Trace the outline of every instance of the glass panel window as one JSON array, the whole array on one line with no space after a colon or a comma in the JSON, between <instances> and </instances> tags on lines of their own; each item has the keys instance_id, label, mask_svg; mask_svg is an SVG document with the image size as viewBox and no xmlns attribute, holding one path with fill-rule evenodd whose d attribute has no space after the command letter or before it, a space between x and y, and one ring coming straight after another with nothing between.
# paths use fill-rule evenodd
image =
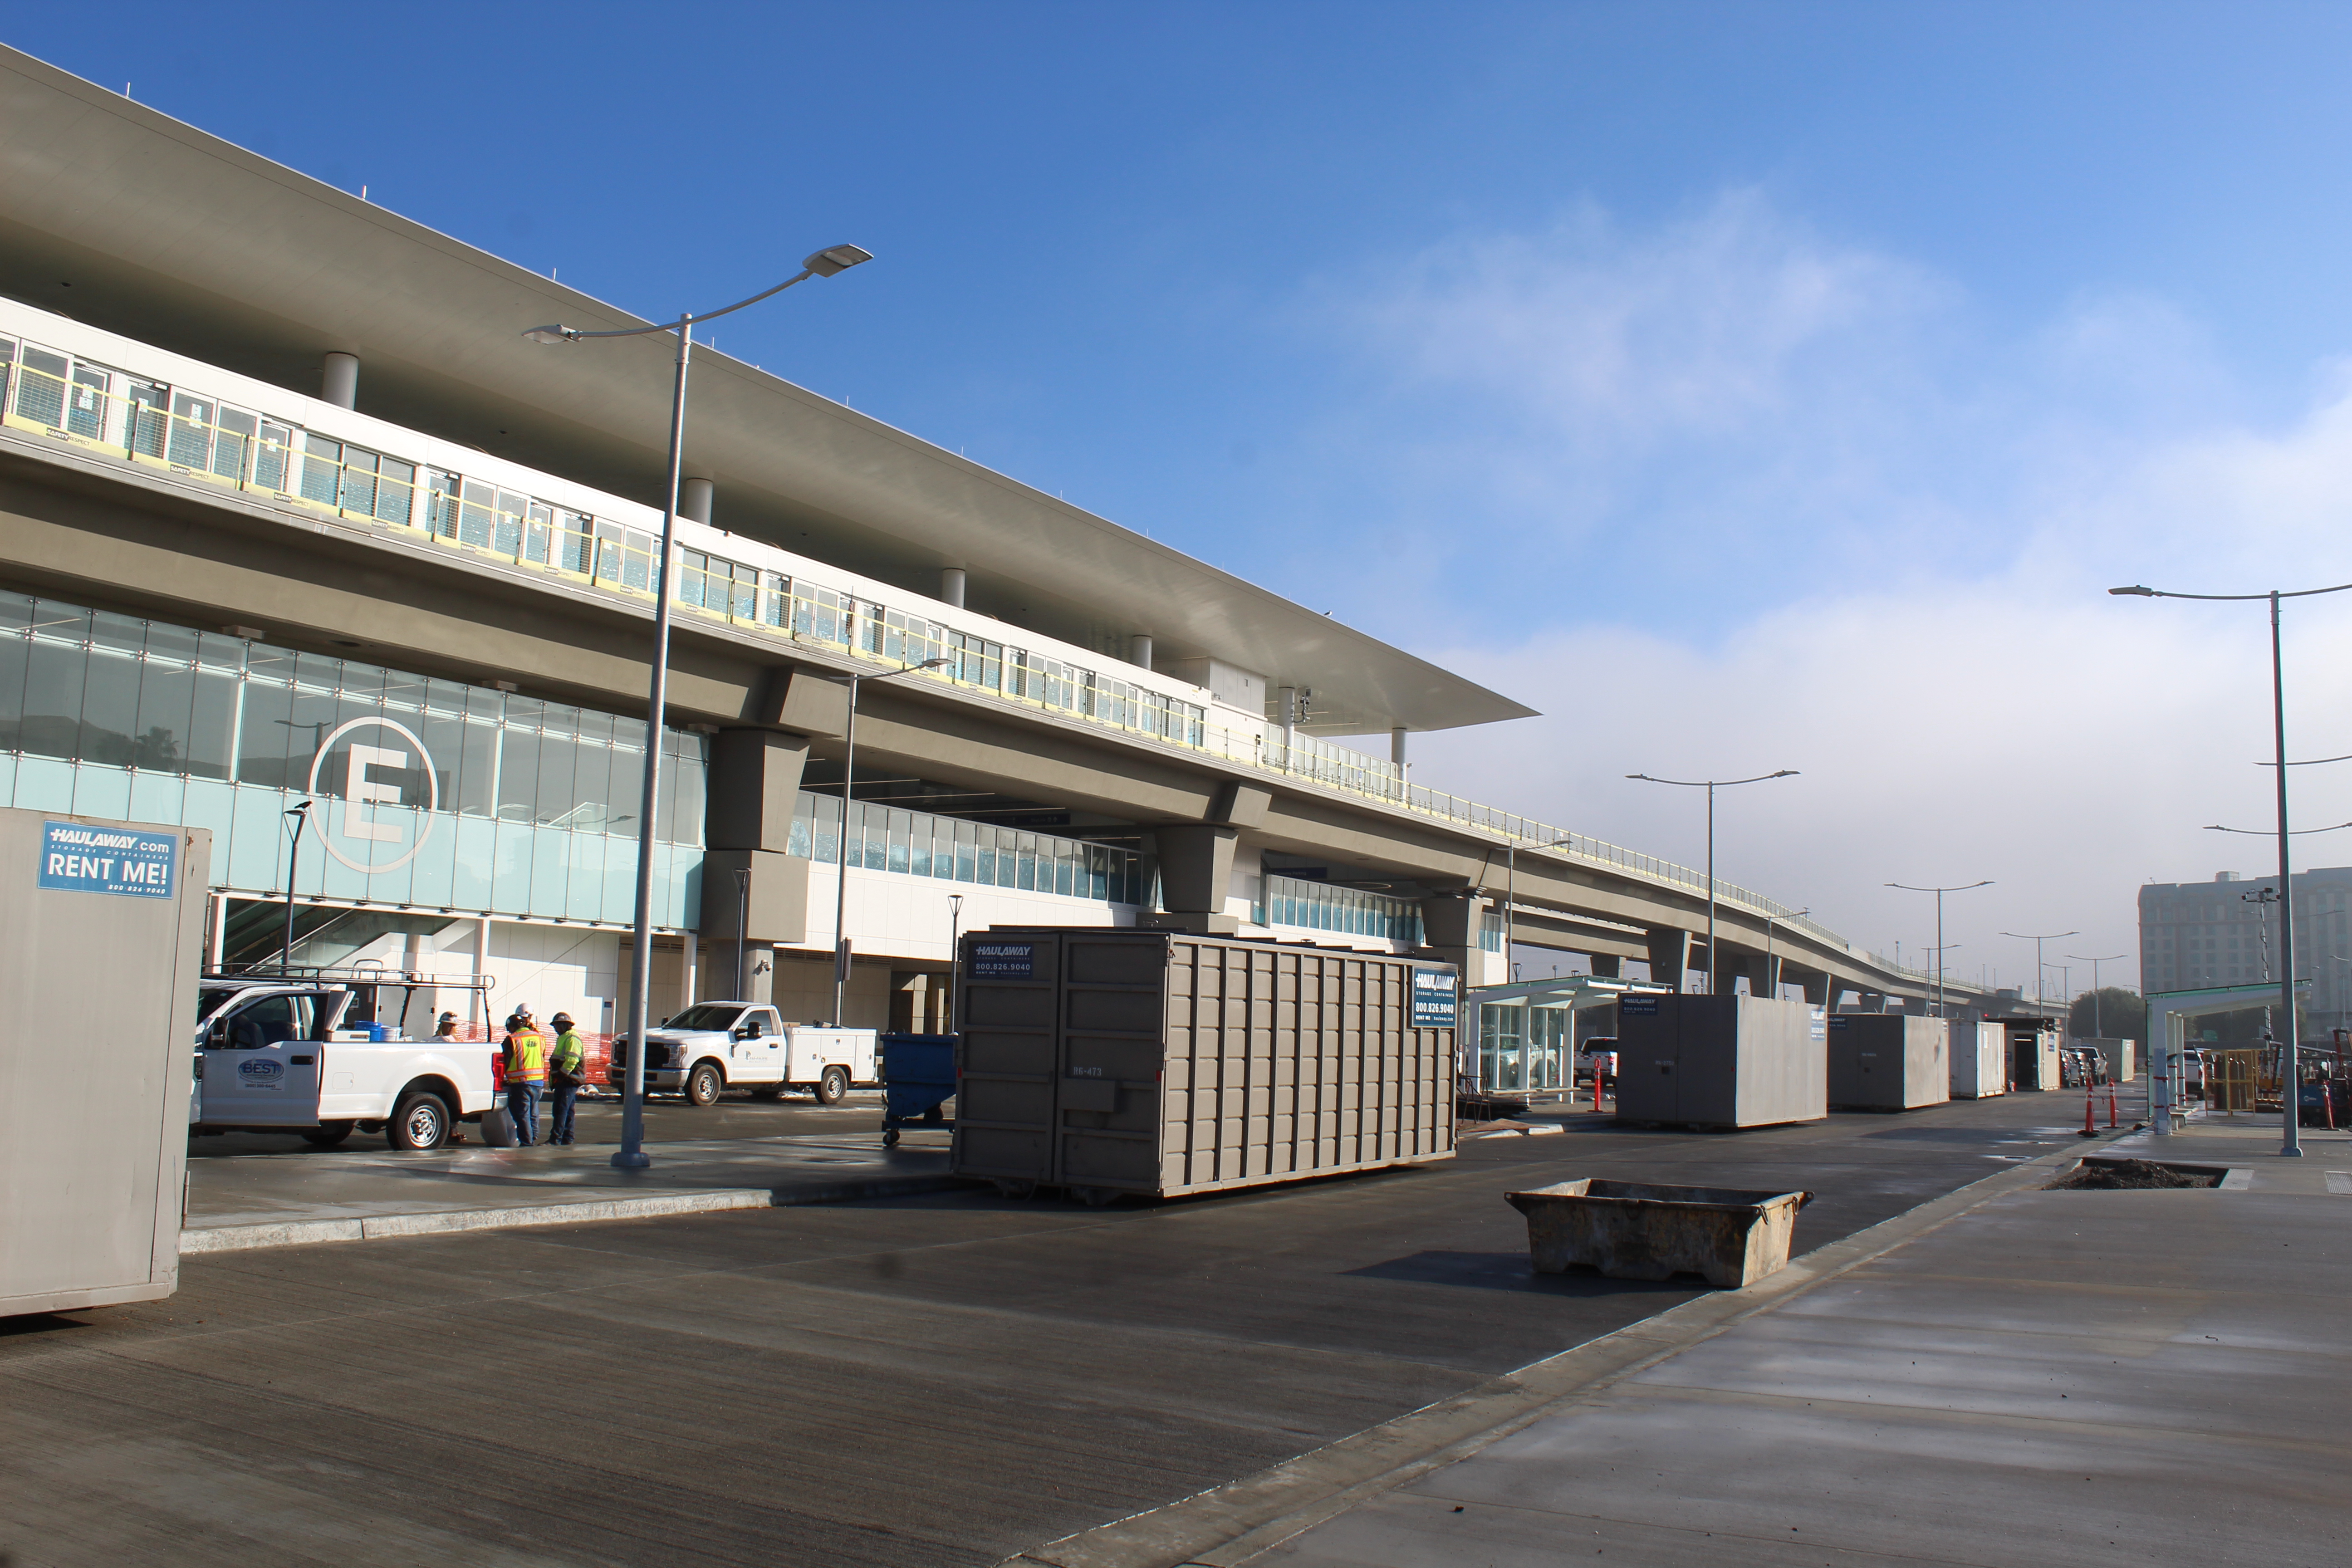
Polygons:
<instances>
[{"instance_id":1,"label":"glass panel window","mask_svg":"<svg viewBox=\"0 0 2352 1568\"><path fill-rule=\"evenodd\" d=\"M803 583L794 584L793 629L798 634L829 643L837 643L843 640L844 597L834 590Z\"/></svg>"},{"instance_id":2,"label":"glass panel window","mask_svg":"<svg viewBox=\"0 0 2352 1568\"><path fill-rule=\"evenodd\" d=\"M171 462L194 469L208 470L210 466L214 409L210 403L185 393L177 393L173 395L166 454Z\"/></svg>"},{"instance_id":3,"label":"glass panel window","mask_svg":"<svg viewBox=\"0 0 2352 1568\"><path fill-rule=\"evenodd\" d=\"M107 371L79 363L74 366L65 426L74 434L96 439L105 438L111 378ZM130 444L132 450L161 457L163 431L159 418L151 445L141 444L135 422ZM155 396L160 389L140 388Z\"/></svg>"},{"instance_id":4,"label":"glass panel window","mask_svg":"<svg viewBox=\"0 0 2352 1568\"><path fill-rule=\"evenodd\" d=\"M239 481L247 477L248 457L258 431L258 420L255 415L227 407L217 408L211 468L215 475Z\"/></svg>"},{"instance_id":5,"label":"glass panel window","mask_svg":"<svg viewBox=\"0 0 2352 1568\"><path fill-rule=\"evenodd\" d=\"M514 492L500 490L497 493L495 523L491 547L496 553L512 558L520 558L525 518L530 502L527 497Z\"/></svg>"},{"instance_id":6,"label":"glass panel window","mask_svg":"<svg viewBox=\"0 0 2352 1568\"><path fill-rule=\"evenodd\" d=\"M52 428L63 427L68 362L65 356L26 344L22 354L22 369L17 379L16 410L19 417Z\"/></svg>"},{"instance_id":7,"label":"glass panel window","mask_svg":"<svg viewBox=\"0 0 2352 1568\"><path fill-rule=\"evenodd\" d=\"M789 619L791 585L789 578L776 573L766 573L761 600L761 620L768 626L782 628Z\"/></svg>"},{"instance_id":8,"label":"glass panel window","mask_svg":"<svg viewBox=\"0 0 2352 1568\"><path fill-rule=\"evenodd\" d=\"M462 481L459 496L457 537L459 542L480 549L490 548L498 493L495 487L467 478Z\"/></svg>"},{"instance_id":9,"label":"glass panel window","mask_svg":"<svg viewBox=\"0 0 2352 1568\"><path fill-rule=\"evenodd\" d=\"M373 518L376 502L378 455L356 447L348 447L344 449L340 507L345 510Z\"/></svg>"},{"instance_id":10,"label":"glass panel window","mask_svg":"<svg viewBox=\"0 0 2352 1568\"><path fill-rule=\"evenodd\" d=\"M341 445L315 432L305 432L303 443L303 456L299 492L304 499L330 506L339 505Z\"/></svg>"},{"instance_id":11,"label":"glass panel window","mask_svg":"<svg viewBox=\"0 0 2352 1568\"><path fill-rule=\"evenodd\" d=\"M729 613L732 618L750 621L757 618L760 574L757 568L737 563L732 569L732 580Z\"/></svg>"},{"instance_id":12,"label":"glass panel window","mask_svg":"<svg viewBox=\"0 0 2352 1568\"><path fill-rule=\"evenodd\" d=\"M684 549L680 552L680 572L675 593L677 603L700 609L706 605L709 559L700 552Z\"/></svg>"},{"instance_id":13,"label":"glass panel window","mask_svg":"<svg viewBox=\"0 0 2352 1568\"><path fill-rule=\"evenodd\" d=\"M522 553L525 560L542 565L549 563L552 558L554 531L554 510L546 503L534 500L530 505Z\"/></svg>"},{"instance_id":14,"label":"glass panel window","mask_svg":"<svg viewBox=\"0 0 2352 1568\"><path fill-rule=\"evenodd\" d=\"M293 458L294 432L290 426L265 419L261 423L259 439L253 457L253 480L257 486L281 495L289 493Z\"/></svg>"},{"instance_id":15,"label":"glass panel window","mask_svg":"<svg viewBox=\"0 0 2352 1568\"><path fill-rule=\"evenodd\" d=\"M556 565L562 570L585 576L593 574L595 524L586 516L567 510L557 512Z\"/></svg>"},{"instance_id":16,"label":"glass panel window","mask_svg":"<svg viewBox=\"0 0 2352 1568\"><path fill-rule=\"evenodd\" d=\"M404 526L410 524L414 512L415 468L412 464L387 457L380 459L380 468L373 515L378 521Z\"/></svg>"}]
</instances>

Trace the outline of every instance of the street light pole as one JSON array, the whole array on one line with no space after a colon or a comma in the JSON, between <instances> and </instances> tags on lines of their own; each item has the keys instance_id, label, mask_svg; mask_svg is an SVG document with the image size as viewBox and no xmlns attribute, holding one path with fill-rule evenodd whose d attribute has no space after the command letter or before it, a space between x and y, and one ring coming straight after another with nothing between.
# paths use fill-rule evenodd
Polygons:
<instances>
[{"instance_id":1,"label":"street light pole","mask_svg":"<svg viewBox=\"0 0 2352 1568\"><path fill-rule=\"evenodd\" d=\"M1774 969L1773 931L1775 921L1780 917L1768 913L1766 921L1767 934L1766 972L1768 982L1772 985L1772 999L1779 1000L1778 971ZM1785 917L1793 920L1810 916L1810 906L1793 912Z\"/></svg>"},{"instance_id":2,"label":"street light pole","mask_svg":"<svg viewBox=\"0 0 2352 1568\"><path fill-rule=\"evenodd\" d=\"M299 844L308 812L314 803L307 799L282 814L292 825L280 968L282 974L290 974L296 910L296 881L299 871Z\"/></svg>"},{"instance_id":3,"label":"street light pole","mask_svg":"<svg viewBox=\"0 0 2352 1568\"><path fill-rule=\"evenodd\" d=\"M1516 839L1507 846L1507 886L1504 940L1502 948L1506 969L1506 984L1516 981L1513 955L1512 922L1515 908ZM1529 847L1539 849L1557 847L1571 843L1573 837L1564 837Z\"/></svg>"},{"instance_id":4,"label":"street light pole","mask_svg":"<svg viewBox=\"0 0 2352 1568\"><path fill-rule=\"evenodd\" d=\"M2225 602L2266 601L2269 608L2273 672L2276 828L2282 953L2281 1004L2286 1019L2282 1057L2282 1157L2299 1157L2299 1032L2296 1021L2287 763L2284 732L2281 611L2283 599L2334 594L2352 588L2351 583L2317 589L2251 595L2194 595L2166 592L2137 585L2110 589L2112 595L2157 598L2165 597Z\"/></svg>"},{"instance_id":5,"label":"street light pole","mask_svg":"<svg viewBox=\"0 0 2352 1568\"><path fill-rule=\"evenodd\" d=\"M732 995L739 1000L749 1000L746 965L748 924L748 890L750 870L748 867L736 868L734 877L739 893L738 926L734 984Z\"/></svg>"},{"instance_id":6,"label":"street light pole","mask_svg":"<svg viewBox=\"0 0 2352 1568\"><path fill-rule=\"evenodd\" d=\"M2076 930L2057 933L2031 934L2002 931L2002 935L2020 940L2031 940L2035 942L2037 965L2036 984L2036 1008L2046 1012L2046 994L2044 988L2044 965L2042 962L2042 945L2043 942L2080 934Z\"/></svg>"},{"instance_id":7,"label":"street light pole","mask_svg":"<svg viewBox=\"0 0 2352 1568\"><path fill-rule=\"evenodd\" d=\"M2094 1038L2104 1038L2100 994L2099 965L2105 962L2120 960L2130 955L2124 954L2090 956L2067 954L2067 957L2091 963L2094 971L2094 984L2092 993L2094 1003Z\"/></svg>"},{"instance_id":8,"label":"street light pole","mask_svg":"<svg viewBox=\"0 0 2352 1568\"><path fill-rule=\"evenodd\" d=\"M845 931L845 894L847 877L847 822L854 789L855 734L861 686L950 665L953 658L938 657L893 671L877 675L854 674L846 678L848 696L842 802L836 846L835 966L833 1013L829 1023L835 1027L843 1026L846 980L850 963L850 950Z\"/></svg>"},{"instance_id":9,"label":"street light pole","mask_svg":"<svg viewBox=\"0 0 2352 1568\"><path fill-rule=\"evenodd\" d=\"M1940 887L1920 887L1889 882L1884 885L1889 888L1934 893L1936 900L1937 959L1936 982L1936 1016L1940 1018L1946 1017L1943 953L1945 950L1943 917L1943 897L1948 891L1967 890L1994 885L1990 879L1972 884Z\"/></svg>"},{"instance_id":10,"label":"street light pole","mask_svg":"<svg viewBox=\"0 0 2352 1568\"><path fill-rule=\"evenodd\" d=\"M1707 994L1714 995L1719 992L1719 963L1717 933L1717 880L1715 872L1715 793L1721 788L1799 775L1799 770L1782 769L1768 774L1732 780L1677 781L1640 773L1624 775L1629 779L1682 787L1700 787L1706 791L1706 819L1707 940L1708 949Z\"/></svg>"},{"instance_id":11,"label":"street light pole","mask_svg":"<svg viewBox=\"0 0 2352 1568\"><path fill-rule=\"evenodd\" d=\"M644 1169L653 1163L644 1149L644 1083L652 953L652 878L673 600L673 582L692 326L756 304L812 277L830 277L873 258L856 246L839 245L809 255L796 275L753 296L710 312L683 314L673 322L626 329L586 331L560 324L537 326L520 334L534 342L549 345L668 332L677 336L664 520L658 564L639 820L628 1040L632 1042L624 1087L622 1140L610 1163L623 1169Z\"/></svg>"}]
</instances>

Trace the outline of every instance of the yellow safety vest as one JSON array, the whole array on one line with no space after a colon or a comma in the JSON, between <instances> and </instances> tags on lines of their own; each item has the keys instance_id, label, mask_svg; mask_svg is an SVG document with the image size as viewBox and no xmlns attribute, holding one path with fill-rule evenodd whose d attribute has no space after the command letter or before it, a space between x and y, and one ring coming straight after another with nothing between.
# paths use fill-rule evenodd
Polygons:
<instances>
[{"instance_id":1,"label":"yellow safety vest","mask_svg":"<svg viewBox=\"0 0 2352 1568\"><path fill-rule=\"evenodd\" d=\"M566 1030L556 1038L553 1053L553 1061L562 1071L573 1074L580 1073L584 1060L584 1044L575 1031Z\"/></svg>"},{"instance_id":2,"label":"yellow safety vest","mask_svg":"<svg viewBox=\"0 0 2352 1568\"><path fill-rule=\"evenodd\" d=\"M544 1083L546 1075L543 1037L535 1032L527 1030L511 1036L507 1047L506 1079L510 1082L522 1081Z\"/></svg>"}]
</instances>

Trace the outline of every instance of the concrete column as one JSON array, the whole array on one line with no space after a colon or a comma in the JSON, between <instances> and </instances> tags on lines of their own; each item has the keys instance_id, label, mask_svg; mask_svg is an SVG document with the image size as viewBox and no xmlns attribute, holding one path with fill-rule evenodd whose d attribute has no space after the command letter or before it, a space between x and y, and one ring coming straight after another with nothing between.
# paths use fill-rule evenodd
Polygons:
<instances>
[{"instance_id":1,"label":"concrete column","mask_svg":"<svg viewBox=\"0 0 2352 1568\"><path fill-rule=\"evenodd\" d=\"M1433 896L1421 900L1424 943L1439 960L1454 964L1461 973L1465 986L1476 984L1483 976L1483 952L1478 943L1488 900L1465 890Z\"/></svg>"},{"instance_id":2,"label":"concrete column","mask_svg":"<svg viewBox=\"0 0 2352 1568\"><path fill-rule=\"evenodd\" d=\"M706 524L711 523L715 488L713 480L704 478L687 478L682 480L679 506L680 516Z\"/></svg>"},{"instance_id":3,"label":"concrete column","mask_svg":"<svg viewBox=\"0 0 2352 1568\"><path fill-rule=\"evenodd\" d=\"M355 410L360 362L355 354L340 352L330 352L324 355L322 364L321 400L338 406Z\"/></svg>"},{"instance_id":4,"label":"concrete column","mask_svg":"<svg viewBox=\"0 0 2352 1568\"><path fill-rule=\"evenodd\" d=\"M1622 978L1622 959L1618 955L1591 954L1589 958L1591 973L1597 978Z\"/></svg>"},{"instance_id":5,"label":"concrete column","mask_svg":"<svg viewBox=\"0 0 2352 1568\"><path fill-rule=\"evenodd\" d=\"M1155 828L1158 864L1165 909L1162 919L1153 921L1212 934L1234 934L1239 928L1238 918L1223 912L1231 883L1238 830L1232 826L1205 824L1179 824Z\"/></svg>"},{"instance_id":6,"label":"concrete column","mask_svg":"<svg viewBox=\"0 0 2352 1568\"><path fill-rule=\"evenodd\" d=\"M806 939L812 863L788 855L793 816L810 742L803 736L751 728L728 728L714 736L707 781L705 835L707 847L698 931L713 944L726 987L734 986L733 947L741 921L749 916L746 989L756 990L751 976L762 954L759 943L799 942ZM749 889L738 889L737 869L750 873Z\"/></svg>"},{"instance_id":7,"label":"concrete column","mask_svg":"<svg viewBox=\"0 0 2352 1568\"><path fill-rule=\"evenodd\" d=\"M940 600L950 606L963 608L966 602L967 574L964 568L944 568L941 573Z\"/></svg>"},{"instance_id":8,"label":"concrete column","mask_svg":"<svg viewBox=\"0 0 2352 1568\"><path fill-rule=\"evenodd\" d=\"M1132 636L1130 662L1147 670L1151 668L1154 653L1154 639L1150 634L1139 633Z\"/></svg>"},{"instance_id":9,"label":"concrete column","mask_svg":"<svg viewBox=\"0 0 2352 1568\"><path fill-rule=\"evenodd\" d=\"M1674 928L1653 928L1646 932L1652 980L1677 993L1684 991L1686 985L1693 940L1691 932Z\"/></svg>"},{"instance_id":10,"label":"concrete column","mask_svg":"<svg viewBox=\"0 0 2352 1568\"><path fill-rule=\"evenodd\" d=\"M1393 764L1402 771L1408 763L1407 747L1408 731L1401 726L1391 730L1391 759Z\"/></svg>"}]
</instances>

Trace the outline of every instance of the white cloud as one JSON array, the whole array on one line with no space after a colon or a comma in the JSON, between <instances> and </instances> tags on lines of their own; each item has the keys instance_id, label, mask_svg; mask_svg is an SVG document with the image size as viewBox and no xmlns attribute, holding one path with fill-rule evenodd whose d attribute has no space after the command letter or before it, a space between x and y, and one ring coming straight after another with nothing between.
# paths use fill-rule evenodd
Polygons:
<instances>
[{"instance_id":1,"label":"white cloud","mask_svg":"<svg viewBox=\"0 0 2352 1568\"><path fill-rule=\"evenodd\" d=\"M2135 951L2134 889L2271 864L2266 843L2199 832L2200 824L2268 822L2268 643L2262 608L2109 599L2113 583L2232 592L2352 580L2352 398L2342 366L2321 366L2304 412L2271 427L2253 423L2201 328L2160 300L2122 291L2085 296L2035 329L2001 340L1932 268L1824 240L1748 193L1645 235L1584 210L1543 236L1474 237L1439 249L1354 307L1365 351L1386 377L1355 446L1392 453L1359 488L1390 496L1400 534L1440 495L1482 522L1461 536L1447 569L1485 581L1494 608L1446 640L1392 623L1380 628L1552 714L1541 721L1423 737L1417 774L1571 827L1696 863L1702 851L1697 801L1621 776L1803 770L1804 776L1725 797L1719 868L1875 948L1932 941L1931 901L1879 884L1994 879L2000 886L1947 904L1952 968L2030 982L2031 949L2000 931L2081 930L2067 952ZM2290 608L2290 725L2297 755L2352 752L2352 595ZM1428 545L1357 562L1359 603L1428 602ZM2302 822L2352 819L2352 768L2299 770ZM2307 864L2352 864L2351 833L2300 841Z\"/></svg>"}]
</instances>

